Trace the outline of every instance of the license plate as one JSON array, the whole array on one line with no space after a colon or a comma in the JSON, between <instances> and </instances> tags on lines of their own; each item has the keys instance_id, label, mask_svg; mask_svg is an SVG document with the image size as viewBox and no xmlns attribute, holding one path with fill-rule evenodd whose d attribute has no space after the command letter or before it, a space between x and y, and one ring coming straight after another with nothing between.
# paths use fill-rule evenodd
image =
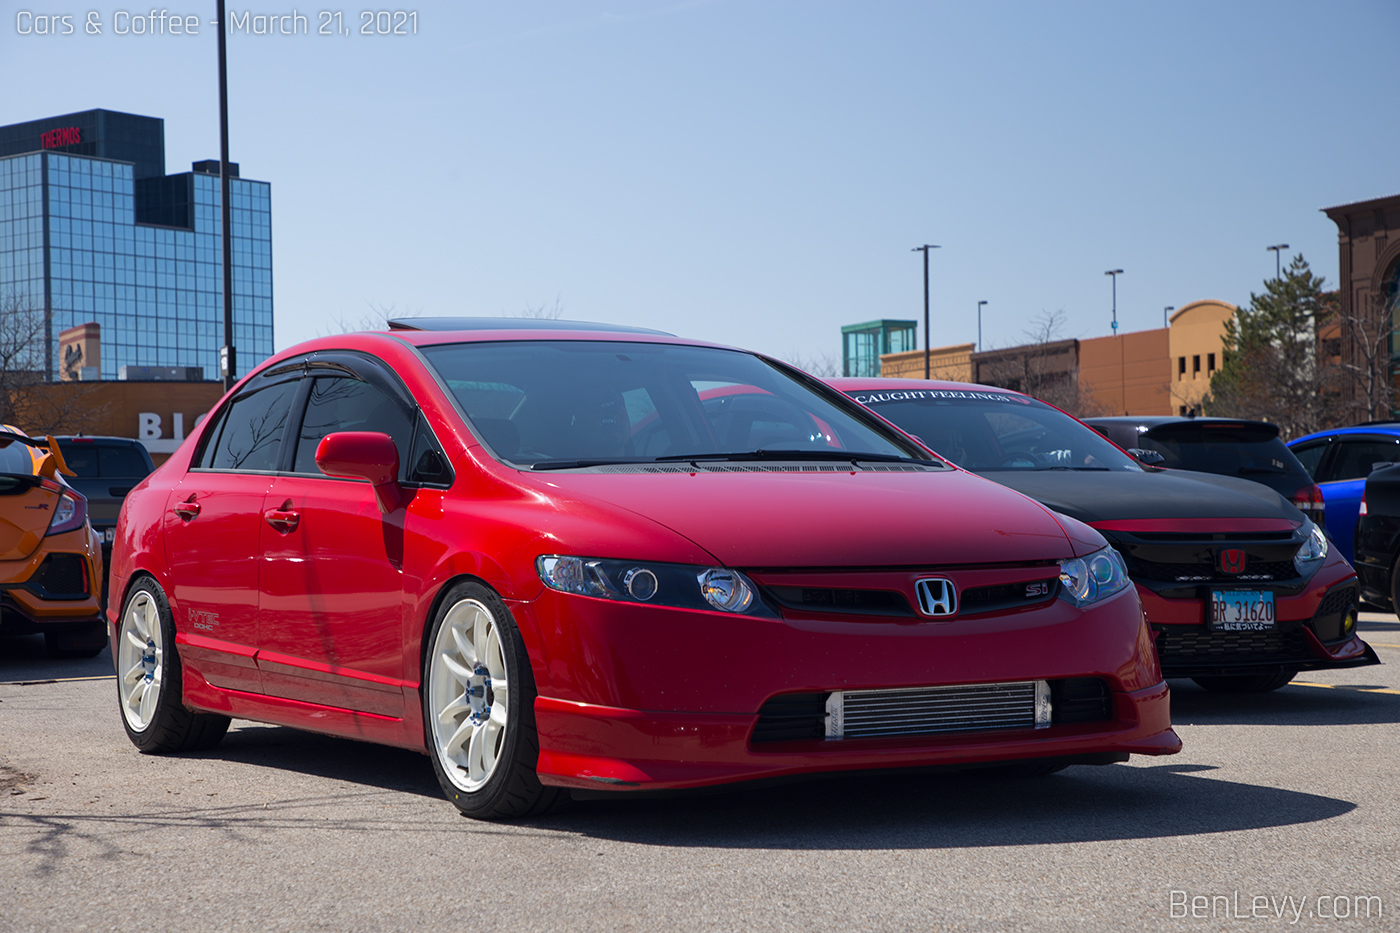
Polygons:
<instances>
[{"instance_id":1,"label":"license plate","mask_svg":"<svg viewBox=\"0 0 1400 933\"><path fill-rule=\"evenodd\" d=\"M1273 629L1275 624L1275 611L1274 594L1270 591L1212 591L1211 626L1216 631L1252 631Z\"/></svg>"},{"instance_id":2,"label":"license plate","mask_svg":"<svg viewBox=\"0 0 1400 933\"><path fill-rule=\"evenodd\" d=\"M102 539L104 543L110 544L114 542L115 536L115 528L105 528L102 533Z\"/></svg>"}]
</instances>

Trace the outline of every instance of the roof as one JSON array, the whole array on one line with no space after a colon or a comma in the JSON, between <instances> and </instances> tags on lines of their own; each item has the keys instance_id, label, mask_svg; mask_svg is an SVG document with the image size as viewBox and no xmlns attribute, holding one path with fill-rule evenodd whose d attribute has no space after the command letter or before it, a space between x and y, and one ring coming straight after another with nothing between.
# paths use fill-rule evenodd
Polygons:
<instances>
[{"instance_id":1,"label":"roof","mask_svg":"<svg viewBox=\"0 0 1400 933\"><path fill-rule=\"evenodd\" d=\"M987 385L941 380L928 380L904 378L864 377L832 377L821 380L839 390L846 391L861 389L967 391L1007 393L1022 395L1026 394L1015 390Z\"/></svg>"},{"instance_id":2,"label":"roof","mask_svg":"<svg viewBox=\"0 0 1400 933\"><path fill-rule=\"evenodd\" d=\"M523 331L593 331L615 333L630 333L663 336L675 336L667 332L631 326L589 322L525 318L470 317L412 317L391 319L387 323L390 330L397 331Z\"/></svg>"}]
</instances>

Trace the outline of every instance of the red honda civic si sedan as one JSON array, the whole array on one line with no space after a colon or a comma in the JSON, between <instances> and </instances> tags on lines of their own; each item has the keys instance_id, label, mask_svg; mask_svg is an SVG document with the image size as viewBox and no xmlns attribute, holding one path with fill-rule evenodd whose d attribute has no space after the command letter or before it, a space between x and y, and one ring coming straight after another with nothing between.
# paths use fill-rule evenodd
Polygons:
<instances>
[{"instance_id":1,"label":"red honda civic si sedan","mask_svg":"<svg viewBox=\"0 0 1400 933\"><path fill-rule=\"evenodd\" d=\"M109 616L121 714L129 738L144 752L173 752L214 746L235 716L428 752L446 796L471 817L506 818L541 812L570 791L672 789L848 769L992 765L1027 774L1179 751L1165 686L1138 598L1118 555L1097 532L1006 488L944 464L855 402L788 366L759 355L633 328L549 321L415 318L386 331L322 338L278 354L242 380L166 463L128 496L116 531Z\"/></svg>"}]
</instances>

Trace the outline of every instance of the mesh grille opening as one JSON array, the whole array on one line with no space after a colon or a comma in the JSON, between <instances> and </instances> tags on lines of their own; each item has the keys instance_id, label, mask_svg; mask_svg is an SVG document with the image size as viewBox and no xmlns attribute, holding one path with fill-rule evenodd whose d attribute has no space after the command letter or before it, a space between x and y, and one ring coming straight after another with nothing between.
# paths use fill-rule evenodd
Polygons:
<instances>
[{"instance_id":1,"label":"mesh grille opening","mask_svg":"<svg viewBox=\"0 0 1400 933\"><path fill-rule=\"evenodd\" d=\"M71 554L50 554L44 561L32 579L33 588L39 590L41 595L52 597L83 597L87 595L86 577L83 557Z\"/></svg>"},{"instance_id":2,"label":"mesh grille opening","mask_svg":"<svg viewBox=\"0 0 1400 933\"><path fill-rule=\"evenodd\" d=\"M992 731L1007 729L1030 729L1036 727L1037 682L1021 682L846 692L842 695L840 736L828 736L831 692L786 694L773 697L763 705L751 738L751 744L787 741L834 740ZM1112 720L1113 702L1108 683L1099 677L1048 680L1051 709L1050 725Z\"/></svg>"}]
</instances>

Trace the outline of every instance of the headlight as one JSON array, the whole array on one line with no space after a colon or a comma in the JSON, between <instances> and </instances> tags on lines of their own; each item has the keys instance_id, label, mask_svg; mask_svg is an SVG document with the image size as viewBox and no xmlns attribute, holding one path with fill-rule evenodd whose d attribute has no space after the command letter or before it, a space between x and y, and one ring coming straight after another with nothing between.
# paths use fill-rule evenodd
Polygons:
<instances>
[{"instance_id":1,"label":"headlight","mask_svg":"<svg viewBox=\"0 0 1400 933\"><path fill-rule=\"evenodd\" d=\"M757 587L741 572L723 568L551 555L537 557L537 570L544 585L561 592L622 601L742 614L768 616L773 615L757 596Z\"/></svg>"},{"instance_id":2,"label":"headlight","mask_svg":"<svg viewBox=\"0 0 1400 933\"><path fill-rule=\"evenodd\" d=\"M1111 545L1084 557L1060 561L1060 596L1078 607L1084 607L1114 594L1128 587L1131 583L1122 557Z\"/></svg>"},{"instance_id":3,"label":"headlight","mask_svg":"<svg viewBox=\"0 0 1400 933\"><path fill-rule=\"evenodd\" d=\"M1305 527L1305 538L1295 555L1294 559L1295 567L1300 576L1310 573L1317 567L1319 562L1327 555L1329 545L1325 534L1321 528L1309 520Z\"/></svg>"}]
</instances>

